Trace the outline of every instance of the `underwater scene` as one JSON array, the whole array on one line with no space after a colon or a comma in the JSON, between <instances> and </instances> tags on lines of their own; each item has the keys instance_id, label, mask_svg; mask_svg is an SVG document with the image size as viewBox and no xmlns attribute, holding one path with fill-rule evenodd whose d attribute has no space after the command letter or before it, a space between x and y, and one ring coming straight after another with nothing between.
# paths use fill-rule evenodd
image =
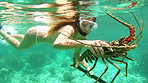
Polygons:
<instances>
[{"instance_id":1,"label":"underwater scene","mask_svg":"<svg viewBox=\"0 0 148 83\"><path fill-rule=\"evenodd\" d=\"M123 76L126 72L126 64L114 60L110 60L119 67L120 67L121 71L113 82L114 83L148 83L148 43L147 45L148 39L148 30L147 26L148 22L148 10L147 12L148 4L148 0L0 0L0 22L3 30L11 35L12 34L25 34L29 28L39 26L37 27L47 26L58 19L51 19L56 17L60 19L66 13L57 13L58 9L64 5L71 4L72 2L75 6L64 11L70 11L71 13L70 9L74 9L78 13L83 14L87 13L92 17L96 17L96 22L98 25L97 29L88 34L88 40L102 40L107 42L111 42L119 39L122 37L126 37L134 35L136 40L130 43L137 45L137 47L126 52L128 57L132 58L132 60L124 59L124 62L128 62L128 71L127 76ZM38 43L27 49L23 51L19 51L7 43L4 38L0 35L0 83L94 83L96 80L87 75L83 72L73 67L73 59L74 53L73 55L74 50L70 49L62 50L53 48L52 45L44 43ZM97 83L110 83L117 73L118 69L110 63L106 61L108 65L108 69L101 78L103 80L107 82L96 82ZM98 77L102 74L106 67L101 58L99 57L95 67L92 70L93 74ZM126 26L122 24L105 13L108 12L117 18L131 25L137 27L134 27L135 31L133 31ZM88 61L88 65L92 68L95 62L92 63ZM122 60L122 58L120 57L114 59ZM82 53L88 48L83 48ZM81 64L80 66L85 69Z\"/></svg>"}]
</instances>

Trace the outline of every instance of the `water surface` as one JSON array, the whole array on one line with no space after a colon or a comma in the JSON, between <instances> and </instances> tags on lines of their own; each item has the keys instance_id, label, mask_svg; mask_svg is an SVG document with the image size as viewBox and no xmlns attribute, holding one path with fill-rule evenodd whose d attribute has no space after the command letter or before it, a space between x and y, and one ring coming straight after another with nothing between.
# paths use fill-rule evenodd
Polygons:
<instances>
[{"instance_id":1,"label":"water surface","mask_svg":"<svg viewBox=\"0 0 148 83\"><path fill-rule=\"evenodd\" d=\"M86 76L83 76L82 72L69 66L72 64L72 59L73 55L72 54L73 50L61 50L53 49L51 45L43 44L38 44L27 50L22 52L18 51L9 45L3 40L0 40L0 83L92 83L95 81ZM91 6L86 10L90 10L94 13L89 15L97 17L97 21L99 28L88 35L88 40L104 40L109 42L115 40L119 39L120 37L125 36L125 37L129 35L128 28L115 21L104 13L104 12L108 11L119 15L132 24L138 26L136 22L131 13L122 10L118 10L106 9L106 7L111 8L124 8L124 5L133 2L138 2L137 6L131 9L138 17L140 20L144 19L144 25L143 39L138 43L138 47L136 49L129 51L128 56L135 59L135 61L127 61L129 64L128 73L128 77L124 77L123 75L125 72L125 64L119 64L115 62L118 66L122 68L122 71L116 79L114 83L148 83L148 68L147 64L148 54L148 48L147 44L148 40L148 31L147 27L148 21L147 1L144 2L141 0L121 1L122 3L127 2L124 4L119 6L119 1L115 0L102 0L98 1L92 0L99 3L98 5ZM12 34L24 34L30 27L39 26L48 26L51 17L51 13L55 13L59 5L56 4L54 0L11 0L13 1L7 0L0 0L0 21L2 25L4 30L9 32ZM111 81L111 80L117 71L117 69L111 65L109 65L109 69L102 78L107 81ZM105 68L104 64L101 62L100 58L96 67L93 71L98 77ZM77 12L85 13L86 11L77 9ZM60 15L53 15L56 16L62 16ZM50 5L55 5L53 6Z\"/></svg>"}]
</instances>

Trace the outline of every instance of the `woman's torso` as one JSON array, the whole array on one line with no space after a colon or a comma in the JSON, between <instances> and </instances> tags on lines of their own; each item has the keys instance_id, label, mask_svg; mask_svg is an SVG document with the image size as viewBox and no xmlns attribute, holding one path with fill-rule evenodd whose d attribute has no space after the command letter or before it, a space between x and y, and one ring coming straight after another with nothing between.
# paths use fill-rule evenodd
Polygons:
<instances>
[{"instance_id":1,"label":"woman's torso","mask_svg":"<svg viewBox=\"0 0 148 83\"><path fill-rule=\"evenodd\" d=\"M37 27L33 27L31 28L35 28L36 32L35 30L36 34L35 36L34 34L36 43L40 43L38 42L42 43L46 43L53 44L56 39L60 33L59 30L55 31L55 33L51 34L48 33L51 28L47 26L35 26ZM81 40L86 40L86 37L81 35L78 31L74 30L74 33L71 33L70 38L69 36L70 39ZM74 28L72 25L73 29L74 29Z\"/></svg>"}]
</instances>

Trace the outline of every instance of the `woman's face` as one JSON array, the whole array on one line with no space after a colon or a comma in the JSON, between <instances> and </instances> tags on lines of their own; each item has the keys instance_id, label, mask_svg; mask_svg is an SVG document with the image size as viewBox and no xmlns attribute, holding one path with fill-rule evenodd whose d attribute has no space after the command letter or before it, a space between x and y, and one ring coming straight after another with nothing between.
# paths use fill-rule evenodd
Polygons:
<instances>
[{"instance_id":1,"label":"woman's face","mask_svg":"<svg viewBox=\"0 0 148 83\"><path fill-rule=\"evenodd\" d=\"M93 24L89 22L85 21L83 21L80 26L82 31L86 33L90 33L91 31L91 27Z\"/></svg>"},{"instance_id":2,"label":"woman's face","mask_svg":"<svg viewBox=\"0 0 148 83\"><path fill-rule=\"evenodd\" d=\"M82 32L89 33L94 29L95 29L99 26L96 25L98 24L90 20L89 20L84 19L80 21L80 27L82 31Z\"/></svg>"}]
</instances>

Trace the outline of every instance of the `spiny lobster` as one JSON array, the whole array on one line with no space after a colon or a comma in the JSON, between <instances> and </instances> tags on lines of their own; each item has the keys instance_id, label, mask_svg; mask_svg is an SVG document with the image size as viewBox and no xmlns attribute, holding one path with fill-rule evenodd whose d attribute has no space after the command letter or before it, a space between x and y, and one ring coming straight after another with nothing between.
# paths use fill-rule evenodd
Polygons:
<instances>
[{"instance_id":1,"label":"spiny lobster","mask_svg":"<svg viewBox=\"0 0 148 83\"><path fill-rule=\"evenodd\" d=\"M104 49L104 53L106 54L102 55L99 55L97 56L94 54L88 49L79 57L79 61L82 61L84 58L86 62L90 61L92 64L94 59L95 61L95 62L93 66L88 72L94 69L98 60L98 58L101 58L106 67L104 71L102 73L97 79L96 81L97 83L97 80L101 78L106 72L108 69L108 64L105 62L107 61L117 68L118 70L118 71L112 80L111 83L113 82L120 72L121 71L120 67L116 66L113 62L109 61L111 60L126 64L126 74L123 75L126 76L127 76L128 63L125 61L124 60L125 58L129 60L133 61L134 59L127 57L127 52L132 49L134 49L138 46L136 45L142 38L142 34L144 25L143 24L142 25L141 27L139 22L140 22L140 21L133 12L131 12L137 22L139 26L139 28L136 28L136 26L133 26L120 20L111 14L107 12L106 13L106 14L120 23L126 26L127 27L128 27L130 34L128 37L123 37L118 40L112 41L113 42L109 42L107 43L111 46L107 47L101 47ZM135 37L135 29L139 30L139 34ZM114 59L115 58L119 58L117 57L122 57L122 60ZM108 48L112 48L113 50L114 51L109 51ZM95 52L96 49L97 48L93 48ZM142 23L144 23L142 22L141 22Z\"/></svg>"}]
</instances>

